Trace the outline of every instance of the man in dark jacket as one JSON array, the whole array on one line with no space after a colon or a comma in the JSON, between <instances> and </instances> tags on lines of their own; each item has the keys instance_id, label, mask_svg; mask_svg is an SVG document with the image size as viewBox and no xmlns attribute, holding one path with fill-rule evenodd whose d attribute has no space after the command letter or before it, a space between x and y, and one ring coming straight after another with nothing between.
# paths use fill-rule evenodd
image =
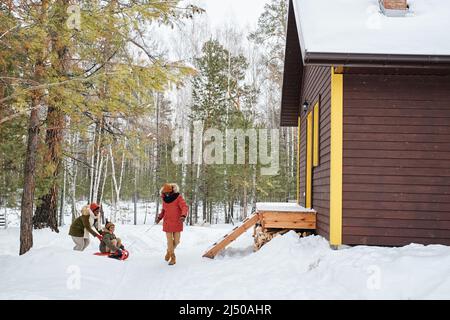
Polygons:
<instances>
[{"instance_id":1,"label":"man in dark jacket","mask_svg":"<svg viewBox=\"0 0 450 320\"><path fill-rule=\"evenodd\" d=\"M94 226L100 212L101 207L97 204L93 203L93 204L83 207L81 211L81 216L74 220L70 227L69 234L72 238L75 244L74 250L79 251L84 251L88 246L90 242L90 235L91 235L97 238L101 241L102 237L99 233Z\"/></svg>"}]
</instances>

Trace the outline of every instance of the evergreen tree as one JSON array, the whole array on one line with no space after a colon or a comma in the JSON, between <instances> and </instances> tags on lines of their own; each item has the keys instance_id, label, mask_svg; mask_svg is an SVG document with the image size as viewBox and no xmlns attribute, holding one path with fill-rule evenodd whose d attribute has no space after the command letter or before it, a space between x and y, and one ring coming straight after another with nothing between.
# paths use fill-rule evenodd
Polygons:
<instances>
[{"instance_id":1,"label":"evergreen tree","mask_svg":"<svg viewBox=\"0 0 450 320\"><path fill-rule=\"evenodd\" d=\"M11 63L17 71L17 77L5 77L2 71L2 80L14 89L1 98L0 103L14 105L13 117L30 112L27 149L24 170L24 184L22 206L22 218L23 226L21 254L25 253L32 245L30 225L35 195L36 171L41 122L38 109L46 109L46 128L39 181L39 201L34 220L35 227L50 227L56 231L58 188L64 149L63 136L66 120L70 119L73 126L86 130L86 122L92 122L104 129L114 133L113 124L104 122L105 115L115 119L120 115L133 115L143 114L150 104L145 101L138 103L136 97L143 97L150 90L163 91L169 83L178 81L184 75L189 74L190 69L176 63L170 63L151 54L142 36L147 23L154 21L164 24L171 24L175 20L189 16L201 10L190 5L185 9L178 7L178 2L134 1L130 3L95 1L80 1L81 25L73 28L69 24L71 17L68 0L42 0L29 5L24 1L12 1L1 6L2 15L14 17L18 22L16 26L11 23L1 30L2 44L11 60L0 65ZM130 46L136 47L147 55L146 61L136 61Z\"/></svg>"},{"instance_id":2,"label":"evergreen tree","mask_svg":"<svg viewBox=\"0 0 450 320\"><path fill-rule=\"evenodd\" d=\"M255 94L245 82L245 77L248 66L246 58L242 54L233 55L216 40L209 40L204 44L201 57L196 59L197 75L193 81L193 93L192 120L202 121L204 132L210 128L219 129L223 134L229 129L248 129L251 125L252 119L245 119L248 114L249 105L255 98ZM232 207L236 199L242 199L238 192L244 190L241 194L245 194L249 183L249 175L244 173L240 165L229 165L221 164L207 165L203 163L200 167L200 173L194 183L195 187L193 194L202 194L203 220L212 223L214 218L212 209L216 206L221 204L228 208ZM203 150L209 146L203 142ZM226 140L222 142L224 148ZM194 197L194 202L199 200Z\"/></svg>"}]
</instances>

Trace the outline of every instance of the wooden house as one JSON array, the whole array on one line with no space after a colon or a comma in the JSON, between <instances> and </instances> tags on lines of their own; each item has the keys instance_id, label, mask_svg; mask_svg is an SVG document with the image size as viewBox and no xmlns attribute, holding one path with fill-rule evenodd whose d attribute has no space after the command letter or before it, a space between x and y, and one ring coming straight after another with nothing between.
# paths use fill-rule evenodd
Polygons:
<instances>
[{"instance_id":1,"label":"wooden house","mask_svg":"<svg viewBox=\"0 0 450 320\"><path fill-rule=\"evenodd\" d=\"M409 3L405 0L290 0L281 117L281 126L299 126L298 203L317 212L317 234L326 237L332 246L347 245L377 245L400 246L412 243L450 245L450 42L449 1L433 0L419 0Z\"/></svg>"}]
</instances>

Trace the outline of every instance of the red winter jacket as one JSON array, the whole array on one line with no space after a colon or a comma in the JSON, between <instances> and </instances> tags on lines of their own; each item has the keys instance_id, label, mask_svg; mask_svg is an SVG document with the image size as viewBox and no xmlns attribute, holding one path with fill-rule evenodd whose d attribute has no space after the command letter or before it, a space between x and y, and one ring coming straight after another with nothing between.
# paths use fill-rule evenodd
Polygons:
<instances>
[{"instance_id":1,"label":"red winter jacket","mask_svg":"<svg viewBox=\"0 0 450 320\"><path fill-rule=\"evenodd\" d=\"M184 199L181 194L177 198L177 199L170 203L166 203L164 200L164 197L162 197L163 201L162 200L163 207L161 212L158 218L160 220L164 219L163 224L163 231L172 233L179 232L183 232L183 224L180 220L181 217L187 217L188 213L188 207Z\"/></svg>"}]
</instances>

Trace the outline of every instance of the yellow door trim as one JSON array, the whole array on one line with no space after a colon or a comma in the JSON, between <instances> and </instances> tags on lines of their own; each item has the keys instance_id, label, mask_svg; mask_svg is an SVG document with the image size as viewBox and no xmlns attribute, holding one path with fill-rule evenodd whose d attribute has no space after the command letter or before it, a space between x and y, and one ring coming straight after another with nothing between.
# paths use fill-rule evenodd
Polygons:
<instances>
[{"instance_id":1,"label":"yellow door trim","mask_svg":"<svg viewBox=\"0 0 450 320\"><path fill-rule=\"evenodd\" d=\"M319 101L314 107L314 148L313 168L319 166L319 156L320 152L319 148L320 134L320 122L319 120L320 116Z\"/></svg>"},{"instance_id":2,"label":"yellow door trim","mask_svg":"<svg viewBox=\"0 0 450 320\"><path fill-rule=\"evenodd\" d=\"M300 204L301 200L300 199L300 166L301 146L301 118L299 115L298 120L298 139L297 165L297 204Z\"/></svg>"},{"instance_id":3,"label":"yellow door trim","mask_svg":"<svg viewBox=\"0 0 450 320\"><path fill-rule=\"evenodd\" d=\"M313 153L313 112L310 112L307 117L307 136L306 169L306 191L305 208L312 208L312 173L313 165L312 167Z\"/></svg>"},{"instance_id":4,"label":"yellow door trim","mask_svg":"<svg viewBox=\"0 0 450 320\"><path fill-rule=\"evenodd\" d=\"M331 122L330 171L330 244L333 246L337 246L342 244L342 206L343 184L343 74L336 74L334 71L334 67L331 67Z\"/></svg>"}]
</instances>

